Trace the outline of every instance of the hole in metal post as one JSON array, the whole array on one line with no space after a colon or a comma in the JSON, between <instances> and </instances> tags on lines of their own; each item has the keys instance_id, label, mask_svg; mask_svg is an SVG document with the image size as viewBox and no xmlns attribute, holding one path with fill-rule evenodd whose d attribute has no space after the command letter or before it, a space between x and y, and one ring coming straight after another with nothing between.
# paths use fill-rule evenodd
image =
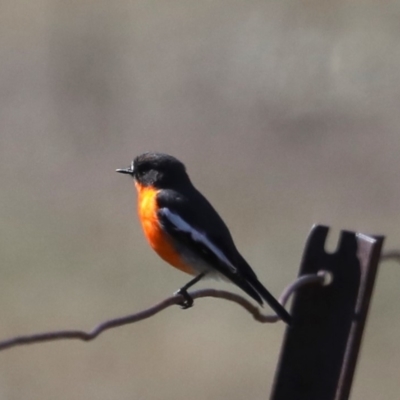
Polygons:
<instances>
[{"instance_id":1,"label":"hole in metal post","mask_svg":"<svg viewBox=\"0 0 400 400\"><path fill-rule=\"evenodd\" d=\"M332 228L330 228L330 229L327 236L324 247L326 253L329 254L333 254L337 252L341 236L341 232L336 230Z\"/></svg>"}]
</instances>

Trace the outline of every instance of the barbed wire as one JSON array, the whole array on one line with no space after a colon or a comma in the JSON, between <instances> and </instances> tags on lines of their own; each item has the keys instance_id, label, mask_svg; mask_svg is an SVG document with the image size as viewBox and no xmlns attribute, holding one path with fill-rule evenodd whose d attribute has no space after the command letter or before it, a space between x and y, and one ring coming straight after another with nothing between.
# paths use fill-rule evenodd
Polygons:
<instances>
[{"instance_id":1,"label":"barbed wire","mask_svg":"<svg viewBox=\"0 0 400 400\"><path fill-rule=\"evenodd\" d=\"M85 341L89 341L93 340L106 330L134 323L151 317L169 307L175 305L181 305L183 299L181 295L173 295L153 306L137 313L117 318L110 319L100 323L90 331L78 330L63 330L40 333L28 335L17 336L6 340L0 341L0 351L14 347L19 346L36 343L68 339L75 339ZM202 289L190 292L190 296L194 299L206 298L207 297L223 299L236 303L249 312L256 321L263 323L275 323L281 319L276 315L266 315L262 313L260 309L245 298L238 294L223 290L211 289ZM326 279L324 273L316 275L306 275L298 278L283 291L279 299L280 302L284 307L292 294L297 290L307 285L314 284L323 284Z\"/></svg>"},{"instance_id":2,"label":"barbed wire","mask_svg":"<svg viewBox=\"0 0 400 400\"><path fill-rule=\"evenodd\" d=\"M183 300L182 296L178 294L167 298L155 305L145 310L129 315L117 318L113 318L102 322L89 331L79 330L63 330L18 336L8 339L0 341L0 351L23 345L60 340L73 339L85 341L91 341L107 330L138 322L151 317L169 307L175 305L181 305ZM229 291L213 289L202 289L190 292L190 296L194 299L207 298L207 297L223 299L236 303L250 313L257 322L264 323L275 323L281 320L277 315L265 315L262 310L240 295ZM306 286L319 284L325 286L331 284L333 277L329 272L321 270L316 274L312 274L300 276L293 282L285 288L279 298L279 303L285 306L292 295L298 290ZM381 257L381 261L395 261L400 263L400 250L386 251Z\"/></svg>"}]
</instances>

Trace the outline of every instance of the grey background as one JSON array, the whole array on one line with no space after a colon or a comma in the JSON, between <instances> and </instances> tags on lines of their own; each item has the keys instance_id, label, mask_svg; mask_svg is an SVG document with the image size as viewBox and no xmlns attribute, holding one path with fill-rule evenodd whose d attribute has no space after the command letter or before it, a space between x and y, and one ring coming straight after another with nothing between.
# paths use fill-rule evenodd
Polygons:
<instances>
[{"instance_id":1,"label":"grey background","mask_svg":"<svg viewBox=\"0 0 400 400\"><path fill-rule=\"evenodd\" d=\"M0 274L0 337L4 338L18 334L65 328L90 328L101 320L141 310L166 297L188 280L187 276L166 266L146 245L137 220L133 183L113 170L128 166L133 156L148 150L168 152L184 161L195 184L205 193L226 220L241 251L269 289L277 295L296 275L305 239L313 222L332 225L328 247L333 251L340 228L387 234L386 248L400 247L399 186L400 114L400 3L395 1L177 1L0 0ZM149 320L110 332L91 343L59 342L11 350L0 354L0 399L266 399L270 389L284 329L283 324L264 326L256 323L238 307L218 300L201 300L190 312L172 308ZM400 327L398 307L400 267L388 262L380 270L353 392L352 399L398 399L400 355L398 343ZM201 285L234 289L226 284L207 282Z\"/></svg>"}]
</instances>

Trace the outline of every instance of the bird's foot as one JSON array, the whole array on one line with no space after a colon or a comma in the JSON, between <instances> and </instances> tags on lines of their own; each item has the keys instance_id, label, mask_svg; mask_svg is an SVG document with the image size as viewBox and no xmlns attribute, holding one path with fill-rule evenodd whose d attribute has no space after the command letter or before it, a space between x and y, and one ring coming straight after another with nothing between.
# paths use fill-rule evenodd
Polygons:
<instances>
[{"instance_id":1,"label":"bird's foot","mask_svg":"<svg viewBox=\"0 0 400 400\"><path fill-rule=\"evenodd\" d=\"M193 298L191 297L185 288L182 288L180 289L174 293L174 295L179 296L180 296L183 298L182 302L178 303L181 307L183 309L187 309L192 307L194 302Z\"/></svg>"}]
</instances>

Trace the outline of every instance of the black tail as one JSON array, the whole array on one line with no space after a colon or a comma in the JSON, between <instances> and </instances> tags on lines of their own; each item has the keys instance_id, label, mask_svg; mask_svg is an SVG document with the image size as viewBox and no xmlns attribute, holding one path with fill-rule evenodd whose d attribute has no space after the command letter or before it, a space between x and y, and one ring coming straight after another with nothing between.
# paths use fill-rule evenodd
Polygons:
<instances>
[{"instance_id":1,"label":"black tail","mask_svg":"<svg viewBox=\"0 0 400 400\"><path fill-rule=\"evenodd\" d=\"M289 325L291 325L292 321L292 317L290 315L286 310L273 296L259 281L255 276L255 278L251 277L253 278L246 280L254 289L269 305L283 321Z\"/></svg>"}]
</instances>

